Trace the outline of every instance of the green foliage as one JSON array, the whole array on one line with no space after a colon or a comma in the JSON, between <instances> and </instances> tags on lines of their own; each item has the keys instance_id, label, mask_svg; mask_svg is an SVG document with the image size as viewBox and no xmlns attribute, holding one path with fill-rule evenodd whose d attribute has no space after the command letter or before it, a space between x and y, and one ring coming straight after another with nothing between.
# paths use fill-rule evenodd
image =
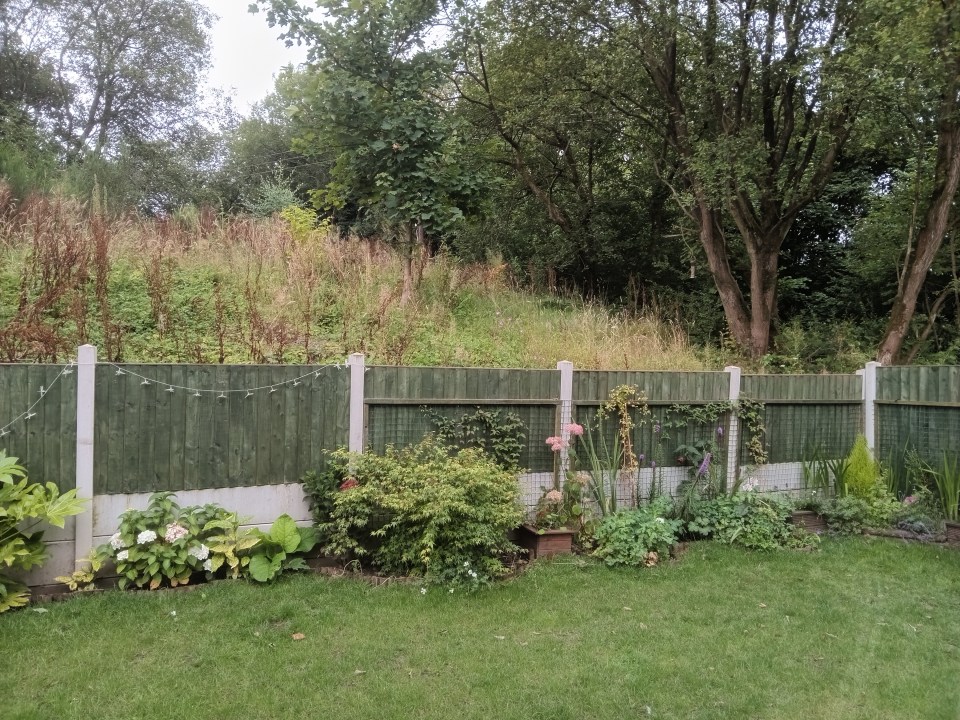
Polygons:
<instances>
[{"instance_id":1,"label":"green foliage","mask_svg":"<svg viewBox=\"0 0 960 720\"><path fill-rule=\"evenodd\" d=\"M120 576L118 586L123 589L131 585L152 590L168 585L173 587L188 584L196 573L206 572L208 578L213 576L229 555L225 552L212 549L211 545L220 545L213 532L231 526L236 534L237 519L235 515L214 504L181 508L170 491L152 494L145 510L130 509L121 514L119 528L109 542L98 548L98 554L113 561ZM250 548L258 539L243 541Z\"/></svg>"},{"instance_id":2,"label":"green foliage","mask_svg":"<svg viewBox=\"0 0 960 720\"><path fill-rule=\"evenodd\" d=\"M723 496L702 502L696 506L693 518L688 525L690 531L730 544L735 544L755 550L771 550L785 547L790 548L809 547L817 545L818 538L787 522L793 505L788 501L772 495L766 495L754 492L742 492L727 496Z\"/></svg>"},{"instance_id":3,"label":"green foliage","mask_svg":"<svg viewBox=\"0 0 960 720\"><path fill-rule=\"evenodd\" d=\"M597 547L592 554L611 566L651 566L667 556L671 547L675 544L683 524L680 520L670 519L671 505L669 499L661 497L648 505L634 510L625 510L608 515L597 524L594 537Z\"/></svg>"},{"instance_id":4,"label":"green foliage","mask_svg":"<svg viewBox=\"0 0 960 720\"><path fill-rule=\"evenodd\" d=\"M7 455L5 450L0 450L0 564L6 569L27 570L40 565L46 560L47 550L43 540L43 530L35 530L42 522L62 528L67 517L81 513L84 508L83 503L76 498L76 490L71 490L61 494L54 483L30 483L25 468L18 464L18 458ZM0 613L29 603L29 590L24 584L0 572Z\"/></svg>"},{"instance_id":5,"label":"green foliage","mask_svg":"<svg viewBox=\"0 0 960 720\"><path fill-rule=\"evenodd\" d=\"M293 189L289 188L289 183L281 177L273 177L262 180L259 186L251 196L243 197L241 201L245 209L254 216L264 218L290 210L299 208L300 204Z\"/></svg>"},{"instance_id":6,"label":"green foliage","mask_svg":"<svg viewBox=\"0 0 960 720\"><path fill-rule=\"evenodd\" d=\"M904 497L898 509L892 514L891 525L896 528L910 531L922 535L932 536L943 530L944 521L943 508L938 497L927 487L921 486L915 489L912 495Z\"/></svg>"},{"instance_id":7,"label":"green foliage","mask_svg":"<svg viewBox=\"0 0 960 720\"><path fill-rule=\"evenodd\" d=\"M877 486L881 479L881 473L879 465L872 457L868 448L865 436L859 434L846 460L846 469L843 475L843 482L837 485L838 494L849 495L863 499L874 497L877 491Z\"/></svg>"},{"instance_id":8,"label":"green foliage","mask_svg":"<svg viewBox=\"0 0 960 720\"><path fill-rule=\"evenodd\" d=\"M802 462L803 481L805 492L815 497L826 498L838 493L843 495L843 490L846 486L846 475L849 461L845 458L827 458L819 445L811 452L807 452Z\"/></svg>"},{"instance_id":9,"label":"green foliage","mask_svg":"<svg viewBox=\"0 0 960 720\"><path fill-rule=\"evenodd\" d=\"M252 548L249 569L250 578L258 582L268 582L278 576L281 572L291 570L306 570L307 566L302 557L292 557L297 554L309 552L317 543L317 534L314 528L298 528L293 519L285 513L275 521L268 533L253 529L252 534L261 541Z\"/></svg>"},{"instance_id":10,"label":"green foliage","mask_svg":"<svg viewBox=\"0 0 960 720\"><path fill-rule=\"evenodd\" d=\"M441 443L451 447L464 448L472 447L484 451L502 467L509 470L519 469L519 462L527 431L526 426L516 413L503 410L485 410L479 407L473 413L465 413L458 418L450 418L428 408L423 409L435 427L435 432Z\"/></svg>"},{"instance_id":11,"label":"green foliage","mask_svg":"<svg viewBox=\"0 0 960 720\"><path fill-rule=\"evenodd\" d=\"M595 429L586 423L583 439L583 450L586 455L587 465L585 470L588 477L585 488L601 518L616 513L618 509L617 484L625 462L625 455L619 432L613 434L612 439L607 440L609 433L605 432L604 420L598 416ZM571 450L572 457L576 457L575 452Z\"/></svg>"},{"instance_id":12,"label":"green foliage","mask_svg":"<svg viewBox=\"0 0 960 720\"><path fill-rule=\"evenodd\" d=\"M935 469L928 465L928 470L934 479L945 518L953 522L960 520L960 455L950 453L943 451L939 467Z\"/></svg>"},{"instance_id":13,"label":"green foliage","mask_svg":"<svg viewBox=\"0 0 960 720\"><path fill-rule=\"evenodd\" d=\"M864 528L869 526L871 510L870 505L866 500L851 495L838 497L822 503L819 510L826 520L829 528L834 533L847 535L861 533Z\"/></svg>"},{"instance_id":14,"label":"green foliage","mask_svg":"<svg viewBox=\"0 0 960 720\"><path fill-rule=\"evenodd\" d=\"M204 533L210 533L205 540L209 543L210 557L210 573L218 573L222 568L227 578L237 579L248 574L251 558L248 551L259 543L260 539L248 531L240 529L240 520L236 513L226 513L220 517L209 521L203 527Z\"/></svg>"},{"instance_id":15,"label":"green foliage","mask_svg":"<svg viewBox=\"0 0 960 720\"><path fill-rule=\"evenodd\" d=\"M500 467L479 449L451 450L427 438L417 446L401 449L389 448L383 456L335 451L331 461L340 483L334 494L332 515L319 527L326 552L371 561L380 571L405 575L421 575L430 580L448 578L467 562L483 580L499 577L507 571L500 556L516 548L506 540L506 532L522 523L523 513L517 499L516 474ZM314 503L320 508L327 500Z\"/></svg>"}]
</instances>

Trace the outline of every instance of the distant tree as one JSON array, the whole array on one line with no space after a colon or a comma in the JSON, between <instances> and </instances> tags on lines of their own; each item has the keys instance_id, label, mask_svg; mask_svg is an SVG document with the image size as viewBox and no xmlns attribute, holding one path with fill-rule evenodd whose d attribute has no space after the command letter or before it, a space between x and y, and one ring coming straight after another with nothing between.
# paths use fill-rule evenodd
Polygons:
<instances>
[{"instance_id":1,"label":"distant tree","mask_svg":"<svg viewBox=\"0 0 960 720\"><path fill-rule=\"evenodd\" d=\"M401 249L404 260L403 302L410 300L414 287L413 258L415 248L429 234L442 235L463 217L463 206L471 203L482 182L477 173L466 171L463 146L442 94L444 75L440 53L427 49L427 37L438 7L433 0L377 0L363 3L328 0L320 3L330 21L314 21L307 10L287 0L261 1L269 7L268 21L287 27L286 37L309 44L317 78L311 94L305 98L299 122L305 129L299 142L334 149L337 155L330 182L313 195L318 205L336 208L353 203L364 213L384 220L383 237Z\"/></svg>"},{"instance_id":2,"label":"distant tree","mask_svg":"<svg viewBox=\"0 0 960 720\"><path fill-rule=\"evenodd\" d=\"M91 154L98 156L117 148L121 142L166 139L194 113L199 82L208 64L210 14L198 0L71 0L49 17L46 44L57 49L54 62L60 101L50 120L69 160L75 160Z\"/></svg>"}]
</instances>

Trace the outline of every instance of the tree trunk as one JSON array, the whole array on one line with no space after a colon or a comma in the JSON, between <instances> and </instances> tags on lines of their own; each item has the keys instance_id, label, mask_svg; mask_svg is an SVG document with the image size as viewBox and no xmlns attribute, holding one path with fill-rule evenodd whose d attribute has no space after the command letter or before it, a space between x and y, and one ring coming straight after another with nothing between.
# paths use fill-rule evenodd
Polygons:
<instances>
[{"instance_id":1,"label":"tree trunk","mask_svg":"<svg viewBox=\"0 0 960 720\"><path fill-rule=\"evenodd\" d=\"M751 263L750 292L751 306L751 322L749 351L752 358L758 359L769 351L772 332L772 325L776 314L779 247L780 243L771 243L769 239L759 238L752 242L747 242L755 247L750 251Z\"/></svg>"},{"instance_id":2,"label":"tree trunk","mask_svg":"<svg viewBox=\"0 0 960 720\"><path fill-rule=\"evenodd\" d=\"M915 313L917 301L931 266L942 244L949 221L951 208L960 182L960 127L952 116L942 120L938 141L935 184L924 219L924 224L917 238L916 249L904 269L904 279L894 301L889 321L877 355L878 362L884 365L894 364L899 361L904 341Z\"/></svg>"},{"instance_id":3,"label":"tree trunk","mask_svg":"<svg viewBox=\"0 0 960 720\"><path fill-rule=\"evenodd\" d=\"M401 244L402 260L403 284L400 301L401 307L406 305L413 299L414 281L413 259L414 237L414 226L412 222L407 224L407 233L406 242Z\"/></svg>"},{"instance_id":4,"label":"tree trunk","mask_svg":"<svg viewBox=\"0 0 960 720\"><path fill-rule=\"evenodd\" d=\"M696 210L699 229L699 238L707 256L708 264L718 292L731 333L735 341L744 348L751 348L751 323L741 290L731 271L725 241L718 226L715 211L711 209L706 199L700 196Z\"/></svg>"}]
</instances>

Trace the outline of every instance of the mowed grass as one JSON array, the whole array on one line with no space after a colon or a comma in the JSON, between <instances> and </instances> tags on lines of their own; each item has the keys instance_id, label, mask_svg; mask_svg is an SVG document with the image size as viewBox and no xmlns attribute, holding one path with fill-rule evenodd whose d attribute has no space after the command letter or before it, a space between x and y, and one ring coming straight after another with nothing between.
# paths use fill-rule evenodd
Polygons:
<instances>
[{"instance_id":1,"label":"mowed grass","mask_svg":"<svg viewBox=\"0 0 960 720\"><path fill-rule=\"evenodd\" d=\"M756 554L710 543L694 544L681 561L646 570L614 570L570 559L539 563L519 578L478 594L452 594L435 587L422 596L418 584L373 587L359 581L310 575L290 576L269 587L224 581L188 592L108 593L45 605L0 617L2 718L18 718L430 718L550 718L960 718L960 551L879 539L825 540L821 552Z\"/></svg>"}]
</instances>

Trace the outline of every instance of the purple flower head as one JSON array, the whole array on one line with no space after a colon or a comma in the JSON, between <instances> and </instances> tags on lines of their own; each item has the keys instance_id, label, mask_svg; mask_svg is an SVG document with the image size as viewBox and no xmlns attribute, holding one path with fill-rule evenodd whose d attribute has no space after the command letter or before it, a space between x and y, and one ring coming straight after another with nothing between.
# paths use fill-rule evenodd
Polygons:
<instances>
[{"instance_id":1,"label":"purple flower head","mask_svg":"<svg viewBox=\"0 0 960 720\"><path fill-rule=\"evenodd\" d=\"M661 432L661 427L660 423L656 423L654 426L653 431L658 434Z\"/></svg>"},{"instance_id":2,"label":"purple flower head","mask_svg":"<svg viewBox=\"0 0 960 720\"><path fill-rule=\"evenodd\" d=\"M656 462L657 461L651 461L651 469L655 469L657 465Z\"/></svg>"},{"instance_id":3,"label":"purple flower head","mask_svg":"<svg viewBox=\"0 0 960 720\"><path fill-rule=\"evenodd\" d=\"M710 452L707 452L698 468L697 472L697 476L702 477L706 475L709 471L710 463L712 455Z\"/></svg>"},{"instance_id":4,"label":"purple flower head","mask_svg":"<svg viewBox=\"0 0 960 720\"><path fill-rule=\"evenodd\" d=\"M722 438L724 434L724 431L722 426L718 426L716 431L718 436L718 437Z\"/></svg>"},{"instance_id":5,"label":"purple flower head","mask_svg":"<svg viewBox=\"0 0 960 720\"><path fill-rule=\"evenodd\" d=\"M641 454L639 454L637 458L639 462L643 462L645 460L645 456L642 452Z\"/></svg>"}]
</instances>

